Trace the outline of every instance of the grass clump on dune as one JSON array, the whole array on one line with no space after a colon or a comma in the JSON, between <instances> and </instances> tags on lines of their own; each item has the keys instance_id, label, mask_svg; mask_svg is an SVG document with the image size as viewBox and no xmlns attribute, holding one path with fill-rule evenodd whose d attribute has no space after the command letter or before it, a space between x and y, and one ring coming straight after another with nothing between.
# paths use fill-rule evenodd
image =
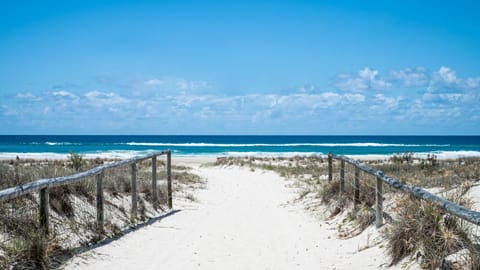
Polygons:
<instances>
[{"instance_id":1,"label":"grass clump on dune","mask_svg":"<svg viewBox=\"0 0 480 270\"><path fill-rule=\"evenodd\" d=\"M462 158L446 160L438 160L436 156L432 154L424 158L420 158L414 157L409 159L409 162L398 162L403 158L395 158L393 157L386 161L381 162L375 161L364 161L365 164L371 167L382 171L386 174L405 183L420 186L425 188L434 187L441 187L448 188L452 186L459 185L467 181L475 181L480 180L480 158Z\"/></svg>"},{"instance_id":2,"label":"grass clump on dune","mask_svg":"<svg viewBox=\"0 0 480 270\"><path fill-rule=\"evenodd\" d=\"M78 248L87 246L109 237L120 234L124 229L145 221L167 209L166 188L166 163L162 160L157 160L157 196L159 204L155 208L152 203L152 166L151 159L137 163L137 217L134 222L130 219L131 199L131 166L114 168L104 172L103 178L104 202L104 230L99 231L96 222L96 176L90 177L78 182L49 189L49 223L50 233L47 238L39 227L39 192L27 194L15 199L0 202L0 269L48 269L58 265L57 260ZM0 161L0 189L6 188L40 179L70 175L116 160L108 159L85 159L81 156L73 156L66 160L30 160L20 159L9 161ZM189 171L187 167L172 165L172 175L174 198L183 197L190 200L194 198L192 191L205 186L205 181Z\"/></svg>"},{"instance_id":3,"label":"grass clump on dune","mask_svg":"<svg viewBox=\"0 0 480 270\"><path fill-rule=\"evenodd\" d=\"M8 258L11 263L10 268L4 268L7 269L49 269L52 265L51 259L50 255L59 248L54 240L46 237L43 233L36 231L25 231L25 233L2 247Z\"/></svg>"},{"instance_id":4,"label":"grass clump on dune","mask_svg":"<svg viewBox=\"0 0 480 270\"><path fill-rule=\"evenodd\" d=\"M388 253L391 258L391 266L409 257L418 260L418 265L424 269L480 269L480 243L476 226L446 213L434 204L412 198L384 185L383 195L385 200L390 199L384 206L384 218L388 217L387 225L383 228ZM469 187L480 179L480 158L462 158L451 160L439 160L433 153L421 159L409 152L383 160L370 160L362 161L365 165L382 171L387 175L407 184L428 188L439 188L445 192L447 199L469 207L465 194ZM307 199L316 199L326 206L330 217L340 214L352 206L352 187L345 183L346 194L340 191L339 177L339 162L334 163L334 181L327 181L328 169L327 159L318 156L306 157L279 158L269 157L262 158L252 157L234 158L230 157L218 159L215 165L224 166L248 166L253 169L271 170L288 179L294 179L294 187L300 187L299 200L303 200L312 194L317 194ZM356 213L347 213L339 227L341 227L341 234L348 238L361 232L375 222L375 190L374 177L360 175L360 204ZM352 180L353 169L349 164L345 174L350 173L348 182ZM325 211L319 204L312 204L321 209ZM347 221L353 228L345 225Z\"/></svg>"},{"instance_id":5,"label":"grass clump on dune","mask_svg":"<svg viewBox=\"0 0 480 270\"><path fill-rule=\"evenodd\" d=\"M467 222L448 214L444 211L432 203L416 200L412 200L409 196L405 195L398 204L398 215L396 221L388 229L385 234L388 242L387 246L387 250L391 258L391 265L396 264L409 256L415 256L420 265L423 269L479 269L480 265L480 249L474 238L473 234L468 229L472 227ZM447 258L463 250L464 252L459 255L464 257L451 260Z\"/></svg>"}]
</instances>

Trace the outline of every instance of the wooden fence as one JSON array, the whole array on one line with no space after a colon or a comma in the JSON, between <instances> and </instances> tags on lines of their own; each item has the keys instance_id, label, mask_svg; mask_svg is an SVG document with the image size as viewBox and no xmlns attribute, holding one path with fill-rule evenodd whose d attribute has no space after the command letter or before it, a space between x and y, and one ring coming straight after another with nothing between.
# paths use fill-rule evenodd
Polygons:
<instances>
[{"instance_id":1,"label":"wooden fence","mask_svg":"<svg viewBox=\"0 0 480 270\"><path fill-rule=\"evenodd\" d=\"M340 160L340 177L339 181L340 188L340 192L344 192L345 172L345 163L352 164L355 168L353 190L354 188L353 196L354 210L356 210L360 202L360 183L359 174L360 170L375 177L376 177L375 196L376 228L383 226L383 185L384 183L396 189L404 191L418 199L434 203L439 207L449 213L474 224L480 225L480 212L473 211L439 196L433 194L419 187L412 185L404 184L386 175L381 171L369 167L356 160L343 156L335 155L330 153L328 156L328 180L333 181L333 160Z\"/></svg>"},{"instance_id":2,"label":"wooden fence","mask_svg":"<svg viewBox=\"0 0 480 270\"><path fill-rule=\"evenodd\" d=\"M96 176L96 209L97 229L103 232L104 222L104 197L103 182L104 172L118 167L131 166L131 216L134 220L137 215L137 192L136 188L137 168L136 164L141 161L152 159L152 179L151 183L152 191L157 191L157 156L166 155L167 165L166 164L167 174L167 203L170 210L173 206L172 198L171 163L171 150L165 150L167 151L155 152L145 156L137 157L117 162L96 167L89 170L68 176L44 179L38 180L17 186L5 189L0 191L0 202L17 198L23 195L39 191L40 201L39 208L39 224L47 235L49 232L49 192L50 188L67 185L83 181L89 177ZM157 192L152 192L152 203L155 208L158 204Z\"/></svg>"}]
</instances>

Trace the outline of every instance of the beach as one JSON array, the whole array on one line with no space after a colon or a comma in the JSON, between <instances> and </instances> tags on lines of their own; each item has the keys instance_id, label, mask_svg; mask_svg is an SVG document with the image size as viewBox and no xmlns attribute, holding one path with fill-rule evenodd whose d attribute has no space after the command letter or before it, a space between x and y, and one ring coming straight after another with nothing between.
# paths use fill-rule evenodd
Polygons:
<instances>
[{"instance_id":1,"label":"beach","mask_svg":"<svg viewBox=\"0 0 480 270\"><path fill-rule=\"evenodd\" d=\"M105 245L80 254L67 264L66 269L177 269L368 269L383 269L389 264L379 241L379 233L374 229L370 229L351 239L339 239L335 220L323 220L305 211L303 205L294 202L298 195L296 189L290 186L291 182L287 181L274 172L258 170L252 171L248 168L235 166L220 167L202 166L202 164L211 163L212 159L189 158L175 160L176 164L191 165L194 172L207 180L207 187L195 194L197 202L175 201L175 208L178 212L151 225Z\"/></svg>"},{"instance_id":2,"label":"beach","mask_svg":"<svg viewBox=\"0 0 480 270\"><path fill-rule=\"evenodd\" d=\"M93 270L142 269L349 269L438 270L480 269L480 33L480 1L174 1L129 0L121 1L0 1L0 234L0 270L39 269Z\"/></svg>"},{"instance_id":3,"label":"beach","mask_svg":"<svg viewBox=\"0 0 480 270\"><path fill-rule=\"evenodd\" d=\"M399 219L404 197L385 186L386 192L383 197L386 212L390 220L383 226L376 229L374 212L375 194L374 177L361 176L362 205L360 212L353 212L352 201L339 193L340 161L333 162L334 182L328 182L328 159L326 155L289 155L275 156L271 153L259 156L189 155L172 155L173 209L167 209L164 196L159 210L151 204L151 159L136 164L138 187L137 194L141 201L139 220L130 216L131 202L131 168L114 170L105 174L108 229L100 236L92 225L95 216L93 178L80 189L51 190L55 202L51 205L54 221L61 226L55 227L56 241L66 250L76 250L60 263L66 269L155 269L162 267L169 269L293 269L420 269L424 261L421 249L412 254L401 255L399 261L393 261L389 233L393 225L391 218ZM478 182L480 174L478 157L461 156L457 159L439 157L429 153L424 157L406 152L392 155L347 155L400 180L425 188L437 195L469 202L470 209L478 209L480 202ZM27 158L18 152L19 159L5 158L2 162L5 175L20 175L22 181L29 181L24 177L32 175L29 170L46 170L56 174L73 174L71 154L62 157L37 154L37 158ZM107 159L81 154L86 169L118 161L113 155ZM166 159L161 155L157 160L161 196L165 195L167 173ZM347 190L353 185L354 170L351 166L345 173ZM448 259L457 264L465 261L456 257ZM445 214L438 211L436 220L442 220ZM455 247L447 255L461 252ZM450 197L459 193L462 197ZM63 238L71 234L68 241Z\"/></svg>"}]
</instances>

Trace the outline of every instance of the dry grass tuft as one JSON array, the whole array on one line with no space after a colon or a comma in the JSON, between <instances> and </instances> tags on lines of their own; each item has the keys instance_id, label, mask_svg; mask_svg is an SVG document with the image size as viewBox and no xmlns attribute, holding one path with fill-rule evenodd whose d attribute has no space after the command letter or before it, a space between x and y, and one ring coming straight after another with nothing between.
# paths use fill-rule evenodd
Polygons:
<instances>
[{"instance_id":1,"label":"dry grass tuft","mask_svg":"<svg viewBox=\"0 0 480 270\"><path fill-rule=\"evenodd\" d=\"M388 242L388 251L391 257L391 265L396 264L406 257L417 255L422 267L430 269L438 268L443 269L480 269L480 239L476 239L467 222L448 215L435 205L404 195L401 199L383 210L391 210L390 217L394 215L394 222L385 227L385 236ZM480 180L480 158L461 158L454 160L438 160L435 155L429 155L424 159L417 158L411 152L393 156L390 160L380 161L363 161L368 166L381 170L386 174L404 183L420 186L425 188L436 187L442 187L448 191L447 198L469 208L469 202L465 199L465 195L472 182ZM328 205L331 217L344 212L352 203L352 188L346 186L346 193L341 193L338 178L331 182L325 181L328 171L327 160L318 156L305 157L298 156L286 158L228 157L218 159L215 165L220 166L247 166L254 170L259 169L276 171L281 176L296 181L292 186L301 187L299 200L312 198L309 194L315 192L322 203ZM357 213L348 215L347 223L354 222L352 227L342 225L342 229L348 237L359 233L375 222L375 213L372 208L375 203L375 181L373 177L366 177L360 176L360 196L361 206ZM389 197L395 190L384 185L384 196ZM335 162L334 167L334 173L338 176L339 162ZM351 178L353 169L347 168ZM460 259L465 262L458 268Z\"/></svg>"},{"instance_id":2,"label":"dry grass tuft","mask_svg":"<svg viewBox=\"0 0 480 270\"><path fill-rule=\"evenodd\" d=\"M355 220L358 225L358 229L359 233L362 232L371 225L374 224L376 219L375 212L372 208L364 204L360 207L360 208L358 212L355 216Z\"/></svg>"},{"instance_id":3,"label":"dry grass tuft","mask_svg":"<svg viewBox=\"0 0 480 270\"><path fill-rule=\"evenodd\" d=\"M28 194L16 199L0 202L0 269L48 269L58 261L58 256L62 256L80 246L87 246L109 237L120 233L124 229L135 224L130 223L131 193L131 170L129 166L106 171L103 180L105 199L105 224L103 232L97 231L96 216L96 181L94 176L76 183L49 189L50 205L50 237L46 238L39 227L39 220L38 207L39 201L38 194ZM91 160L80 157L64 161L46 161L30 160L0 161L0 189L6 188L40 179L64 176L76 173L77 169L86 170L114 160L95 159ZM153 191L151 185L151 160L137 163L137 217L134 222L143 222L158 214L151 202ZM187 199L195 199L192 193L195 189L205 187L205 181L193 173L189 172L189 168L182 166L172 166L172 175L174 196L187 196ZM159 201L158 210L166 209L166 173L165 162L157 160L157 193Z\"/></svg>"},{"instance_id":4,"label":"dry grass tuft","mask_svg":"<svg viewBox=\"0 0 480 270\"><path fill-rule=\"evenodd\" d=\"M340 186L337 181L334 181L330 182L323 182L321 186L322 186L319 192L320 193L320 197L323 203L327 204L331 202L331 200L332 200L338 197L340 193Z\"/></svg>"},{"instance_id":5,"label":"dry grass tuft","mask_svg":"<svg viewBox=\"0 0 480 270\"><path fill-rule=\"evenodd\" d=\"M309 156L281 157L226 157L218 158L214 165L219 166L230 166L234 165L241 166L246 166L255 169L271 170L276 172L283 177L290 178L299 178L308 175L310 179L317 181L319 180L320 176L326 174L328 169L327 164L327 160L317 155L313 155Z\"/></svg>"},{"instance_id":6,"label":"dry grass tuft","mask_svg":"<svg viewBox=\"0 0 480 270\"><path fill-rule=\"evenodd\" d=\"M64 252L56 243L55 239L51 237L49 238L45 236L41 230L29 230L23 230L21 234L17 235L10 241L4 243L1 247L6 256L3 259L3 263L10 266L10 268L1 268L4 269L50 269L52 265L52 255L58 255Z\"/></svg>"},{"instance_id":7,"label":"dry grass tuft","mask_svg":"<svg viewBox=\"0 0 480 270\"><path fill-rule=\"evenodd\" d=\"M387 249L392 259L391 264L392 266L407 257L415 254L420 261L422 268L434 269L446 264L446 257L459 251L464 248L468 248L470 259L470 265L474 266L478 266L478 254L480 250L474 245L469 233L463 222L457 218L447 214L435 205L431 203L423 201L413 200L408 196L404 196L399 203L399 208L398 219L385 234L388 241Z\"/></svg>"},{"instance_id":8,"label":"dry grass tuft","mask_svg":"<svg viewBox=\"0 0 480 270\"><path fill-rule=\"evenodd\" d=\"M476 181L480 180L480 158L461 158L453 160L437 160L433 154L424 159L413 158L408 162L399 163L391 160L387 162L365 161L364 163L369 166L380 170L392 177L405 183L419 186L427 188L432 187L441 187L448 188L459 185L467 181Z\"/></svg>"}]
</instances>

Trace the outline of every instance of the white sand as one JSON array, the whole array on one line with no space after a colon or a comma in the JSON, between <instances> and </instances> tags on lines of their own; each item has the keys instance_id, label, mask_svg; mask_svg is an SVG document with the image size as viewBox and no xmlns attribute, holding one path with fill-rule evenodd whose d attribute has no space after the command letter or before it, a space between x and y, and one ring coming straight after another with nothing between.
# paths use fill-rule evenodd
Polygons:
<instances>
[{"instance_id":1,"label":"white sand","mask_svg":"<svg viewBox=\"0 0 480 270\"><path fill-rule=\"evenodd\" d=\"M194 172L208 179L207 188L196 193L198 202L191 203L174 201L175 208L182 211L110 243L79 255L67 264L66 269L208 269L383 269L388 260L381 245L369 246L377 240L378 233L375 228L369 228L359 236L346 240L337 239L336 225L316 219L304 211L301 206L289 203L296 196L294 190L285 186L286 181L273 172L251 171L247 168L239 168L199 167L200 160L183 160L182 162L195 165Z\"/></svg>"},{"instance_id":2,"label":"white sand","mask_svg":"<svg viewBox=\"0 0 480 270\"><path fill-rule=\"evenodd\" d=\"M216 162L217 158L218 157L212 156L198 156L182 157L178 157L174 156L173 158L172 156L172 161L173 165L182 165L196 168L200 167L203 164L211 164Z\"/></svg>"}]
</instances>

